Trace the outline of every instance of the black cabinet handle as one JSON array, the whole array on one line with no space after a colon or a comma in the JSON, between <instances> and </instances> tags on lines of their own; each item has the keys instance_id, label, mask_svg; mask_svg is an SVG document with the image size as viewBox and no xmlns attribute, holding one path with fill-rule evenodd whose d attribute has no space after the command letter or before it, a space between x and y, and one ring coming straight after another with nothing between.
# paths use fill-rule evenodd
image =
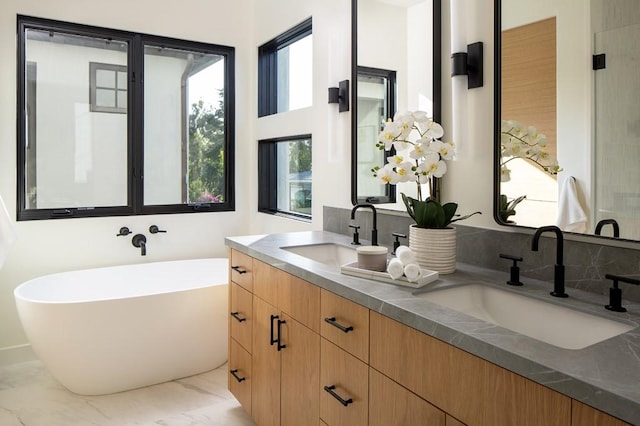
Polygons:
<instances>
[{"instance_id":1,"label":"black cabinet handle","mask_svg":"<svg viewBox=\"0 0 640 426\"><path fill-rule=\"evenodd\" d=\"M348 331L352 331L355 329L351 326L344 326L336 322L336 318L334 317L328 317L330 318L325 318L324 321L337 328L346 333L350 332Z\"/></svg>"},{"instance_id":2,"label":"black cabinet handle","mask_svg":"<svg viewBox=\"0 0 640 426\"><path fill-rule=\"evenodd\" d=\"M275 342L276 344L277 340L274 336L274 319L278 319L280 317L276 315L271 315L270 318L270 343L271 347Z\"/></svg>"},{"instance_id":3,"label":"black cabinet handle","mask_svg":"<svg viewBox=\"0 0 640 426\"><path fill-rule=\"evenodd\" d=\"M245 379L247 378L238 376L238 370L236 369L232 370L230 370L230 372L238 382L243 382L241 381L247 380Z\"/></svg>"},{"instance_id":4,"label":"black cabinet handle","mask_svg":"<svg viewBox=\"0 0 640 426\"><path fill-rule=\"evenodd\" d=\"M239 316L239 312L231 312L231 316L235 318L238 322L242 322L246 321L246 318L243 318Z\"/></svg>"},{"instance_id":5,"label":"black cabinet handle","mask_svg":"<svg viewBox=\"0 0 640 426\"><path fill-rule=\"evenodd\" d=\"M231 266L231 270L232 269L238 273L241 274L247 273L248 271L240 266Z\"/></svg>"},{"instance_id":6,"label":"black cabinet handle","mask_svg":"<svg viewBox=\"0 0 640 426\"><path fill-rule=\"evenodd\" d=\"M277 342L277 350L279 351L282 349L286 348L286 345L282 344L281 343L281 325L287 323L285 322L287 321L278 319L277 324L277 330L278 334L276 344Z\"/></svg>"},{"instance_id":7,"label":"black cabinet handle","mask_svg":"<svg viewBox=\"0 0 640 426\"><path fill-rule=\"evenodd\" d=\"M332 386L324 386L324 390L327 392L340 402L345 407L354 402L352 398L350 398L346 400L344 399L333 390L337 387L334 385L330 385Z\"/></svg>"}]
</instances>

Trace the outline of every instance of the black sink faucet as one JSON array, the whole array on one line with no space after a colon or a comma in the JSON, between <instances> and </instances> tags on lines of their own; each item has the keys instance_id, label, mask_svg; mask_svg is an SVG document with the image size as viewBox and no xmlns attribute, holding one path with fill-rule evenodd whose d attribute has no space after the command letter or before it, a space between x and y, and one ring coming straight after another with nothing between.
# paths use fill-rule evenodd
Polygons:
<instances>
[{"instance_id":1,"label":"black sink faucet","mask_svg":"<svg viewBox=\"0 0 640 426\"><path fill-rule=\"evenodd\" d=\"M603 226L607 224L611 224L613 229L613 237L615 238L619 238L620 232L619 226L618 222L614 219L603 219L598 222L595 229L595 234L597 235L601 235L601 233Z\"/></svg>"},{"instance_id":2,"label":"black sink faucet","mask_svg":"<svg viewBox=\"0 0 640 426\"><path fill-rule=\"evenodd\" d=\"M554 291L550 293L552 296L565 298L569 296L565 292L565 274L563 262L563 252L564 248L562 231L556 226L544 226L537 229L533 237L531 249L534 251L538 251L538 244L541 234L545 232L554 232L556 235L556 263L554 269Z\"/></svg>"},{"instance_id":3,"label":"black sink faucet","mask_svg":"<svg viewBox=\"0 0 640 426\"><path fill-rule=\"evenodd\" d=\"M354 221L356 211L361 208L370 208L372 211L373 219L371 235L371 244L375 246L379 245L378 244L377 239L377 213L375 207L371 204L356 204L352 209L350 218Z\"/></svg>"}]
</instances>

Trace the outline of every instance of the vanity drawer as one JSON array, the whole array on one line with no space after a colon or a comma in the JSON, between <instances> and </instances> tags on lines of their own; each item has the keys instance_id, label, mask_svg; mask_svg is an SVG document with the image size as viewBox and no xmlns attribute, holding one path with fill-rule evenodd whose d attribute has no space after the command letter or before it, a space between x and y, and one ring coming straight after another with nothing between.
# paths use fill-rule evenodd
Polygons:
<instances>
[{"instance_id":1,"label":"vanity drawer","mask_svg":"<svg viewBox=\"0 0 640 426\"><path fill-rule=\"evenodd\" d=\"M321 292L321 335L330 341L358 358L366 363L369 361L369 310L364 307L328 291L323 289Z\"/></svg>"},{"instance_id":2,"label":"vanity drawer","mask_svg":"<svg viewBox=\"0 0 640 426\"><path fill-rule=\"evenodd\" d=\"M449 426L451 423L445 423L445 413L374 369L370 367L369 374L369 426L420 426L424 425L435 426Z\"/></svg>"},{"instance_id":3,"label":"vanity drawer","mask_svg":"<svg viewBox=\"0 0 640 426\"><path fill-rule=\"evenodd\" d=\"M278 278L278 307L284 312L316 333L320 333L320 311L321 299L319 287L290 274L280 271Z\"/></svg>"},{"instance_id":4,"label":"vanity drawer","mask_svg":"<svg viewBox=\"0 0 640 426\"><path fill-rule=\"evenodd\" d=\"M251 354L252 328L253 321L252 314L252 294L244 288L233 282L230 286L231 295L230 300L230 331L231 337L235 340Z\"/></svg>"},{"instance_id":5,"label":"vanity drawer","mask_svg":"<svg viewBox=\"0 0 640 426\"><path fill-rule=\"evenodd\" d=\"M368 425L368 366L358 359L325 339L321 337L321 364L320 417L327 425L334 426L350 426Z\"/></svg>"},{"instance_id":6,"label":"vanity drawer","mask_svg":"<svg viewBox=\"0 0 640 426\"><path fill-rule=\"evenodd\" d=\"M251 379L252 373L252 356L234 340L229 338L229 359L228 366L229 370L228 379L228 386L230 391L240 403L247 413L251 413L252 405Z\"/></svg>"},{"instance_id":7,"label":"vanity drawer","mask_svg":"<svg viewBox=\"0 0 640 426\"><path fill-rule=\"evenodd\" d=\"M232 249L230 259L230 277L231 281L236 283L252 293L253 290L253 259L249 256L236 250Z\"/></svg>"}]
</instances>

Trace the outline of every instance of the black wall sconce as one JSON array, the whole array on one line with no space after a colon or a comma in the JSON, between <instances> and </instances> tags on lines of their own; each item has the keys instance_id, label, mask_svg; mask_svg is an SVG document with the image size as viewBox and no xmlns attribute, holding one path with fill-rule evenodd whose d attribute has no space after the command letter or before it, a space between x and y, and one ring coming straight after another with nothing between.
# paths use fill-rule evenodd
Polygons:
<instances>
[{"instance_id":1,"label":"black wall sconce","mask_svg":"<svg viewBox=\"0 0 640 426\"><path fill-rule=\"evenodd\" d=\"M467 45L467 52L463 52L453 53L451 57L451 76L468 75L468 89L483 87L483 42L477 42L472 44Z\"/></svg>"},{"instance_id":2,"label":"black wall sconce","mask_svg":"<svg viewBox=\"0 0 640 426\"><path fill-rule=\"evenodd\" d=\"M339 87L330 87L328 90L328 104L339 103L339 112L349 111L349 80L344 80L339 82Z\"/></svg>"}]
</instances>

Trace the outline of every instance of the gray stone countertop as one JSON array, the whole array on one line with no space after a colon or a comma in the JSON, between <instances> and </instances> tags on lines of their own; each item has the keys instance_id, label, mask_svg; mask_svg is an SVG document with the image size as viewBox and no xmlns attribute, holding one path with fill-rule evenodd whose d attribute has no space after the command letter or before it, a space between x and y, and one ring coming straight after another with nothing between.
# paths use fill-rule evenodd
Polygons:
<instances>
[{"instance_id":1,"label":"gray stone countertop","mask_svg":"<svg viewBox=\"0 0 640 426\"><path fill-rule=\"evenodd\" d=\"M620 320L637 326L640 322L640 304L625 302L623 289L623 304L629 311L625 313L611 313L602 307L609 302L608 297L573 289L567 289L570 298L560 299L548 295L554 284L521 277L524 287L507 286L509 263L505 262L505 272L491 270L458 263L456 273L444 275L420 289L415 289L341 274L339 268L325 265L282 249L287 246L334 243L350 247L350 237L325 231L313 231L276 234L229 237L225 239L226 245L346 298L477 356L633 424L640 425L640 327L577 351L557 347L427 301L417 296L435 288L479 282L540 298L551 303L568 306L600 316Z\"/></svg>"}]
</instances>

